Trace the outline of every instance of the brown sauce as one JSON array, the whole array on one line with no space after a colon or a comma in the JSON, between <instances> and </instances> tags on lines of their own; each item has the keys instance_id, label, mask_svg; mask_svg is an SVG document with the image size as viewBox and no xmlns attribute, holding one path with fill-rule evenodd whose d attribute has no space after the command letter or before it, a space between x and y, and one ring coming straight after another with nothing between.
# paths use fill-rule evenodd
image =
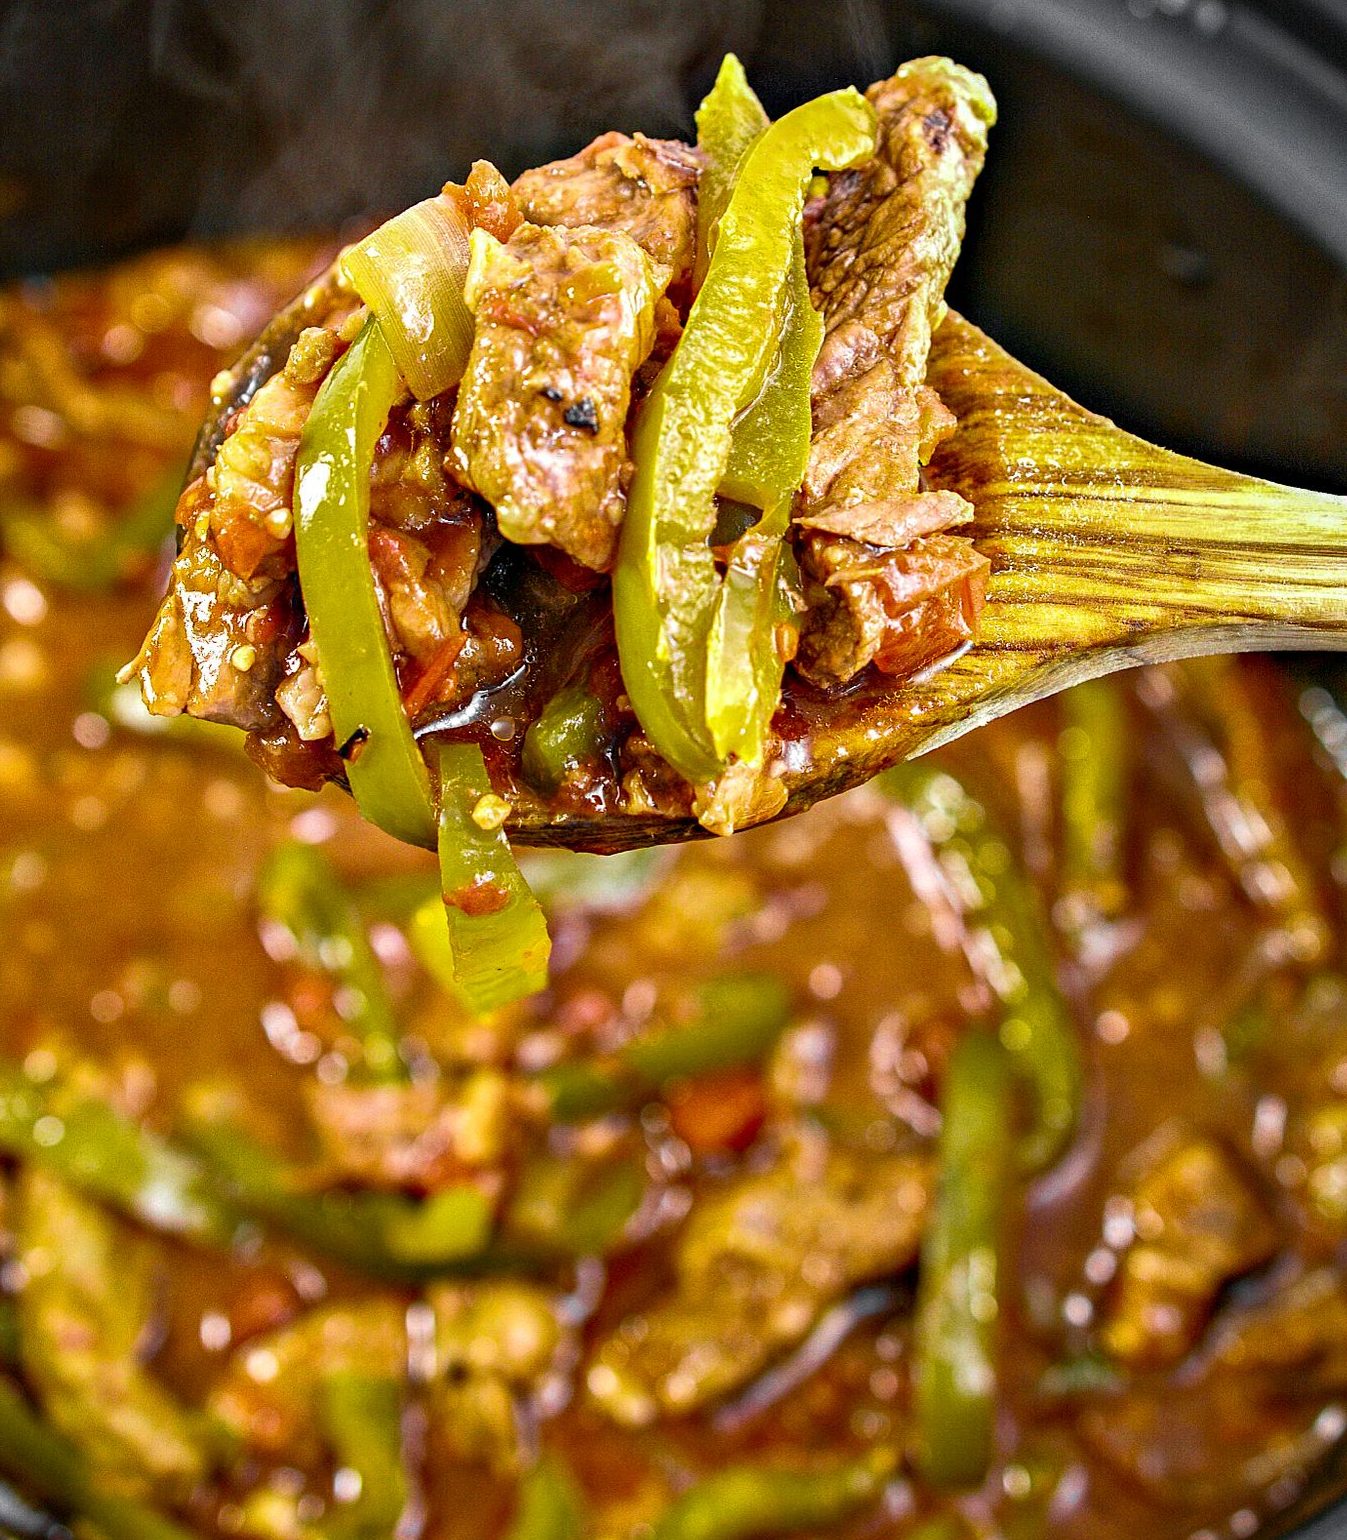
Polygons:
<instances>
[{"instance_id":1,"label":"brown sauce","mask_svg":"<svg viewBox=\"0 0 1347 1540\"><path fill-rule=\"evenodd\" d=\"M806 1470L892 1448L897 1466L882 1496L821 1533L1087 1537L1247 1535L1299 1496L1347 1421L1347 1362L1315 1329L1347 1311L1347 974L1342 973L1344 785L1277 673L1258 662L1149 673L1105 687L1125 717L1121 851L1106 920L1073 926L1063 776L1082 746L1060 704L1034 708L967 738L939 764L976 791L1041 900L1056 972L1087 1069L1079 1126L1066 1154L1014 1193L1003 1242L995 1461L977 1491L938 1494L913 1469L914 1260L819 1294L814 1316L762 1364L693 1411L628 1424L613 1414L605 1370L677 1294L680 1238L734 1185L777 1172L794 1206L786 1153L802 1140L866 1174L893 1157L933 1158L941 1083L953 1043L987 1019L986 983L965 946L957 881L892 797L868 788L781 825L663 855L595 907L580 894L593 871L566 863L534 869L553 914L556 965L548 994L485 1025L468 1021L414 961L401 893L435 882L433 860L368 829L334 787L315 796L269 784L227 737L126 727L108 701L107 665L134 652L158 591L153 565L95 594L47 580L11 551L0 570L0 1059L39 1086L81 1074L133 1122L178 1138L203 1085L228 1085L253 1136L290 1163L294 1193L363 1185L323 1166L313 1111L317 1088L359 1088L364 1073L350 1005L323 970L297 968L258 922L258 878L269 851L292 839L323 848L358 907L399 1025L409 1081L459 1093L488 1083L510 1100L486 1153L454 1155L504 1219L528 1170L635 1171L636 1210L596 1257L527 1266L528 1286L561 1323L557 1351L519 1379L412 1364L403 1434L408 1489L398 1536L502 1536L513 1520L517 1477L541 1446L569 1463L598 1536L648 1536L680 1491L732 1464ZM83 495L99 528L185 455L208 377L314 254L270 255L255 281L257 255L179 253L4 301L0 418L6 496L47 509ZM293 1445L268 1442L269 1405L289 1388L276 1334L358 1301L400 1313L423 1298L419 1285L381 1282L254 1223L221 1249L115 1221L150 1260L152 1310L135 1350L144 1370L187 1414L218 1404L223 1383L251 1383L257 1412L186 1492L120 1469L104 1475L197 1534L335 1534L355 1499L309 1405ZM525 1092L546 1065L607 1060L662 1019L685 1019L696 982L746 970L779 978L789 994L789 1025L772 1050L651 1092L610 1116L550 1127ZM1147 1173L1198 1145L1213 1149L1270 1238L1257 1257L1153 1294L1137 1347L1113 1352L1123 1275L1143 1244L1164 1263L1168 1200L1139 1198ZM126 424L82 436L39 390L19 335L37 317L88 389L168 401L160 444L130 450ZM4 1163L4 1305L40 1333L41 1312L25 1313L21 1187L36 1154ZM41 1417L51 1395L21 1338L7 1375ZM1330 745L1341 718L1322 692L1301 703ZM512 1262L448 1285L464 1310ZM1225 1245L1238 1218L1215 1201L1203 1221ZM468 1406L499 1406L474 1443ZM0 1476L25 1488L0 1439Z\"/></svg>"}]
</instances>

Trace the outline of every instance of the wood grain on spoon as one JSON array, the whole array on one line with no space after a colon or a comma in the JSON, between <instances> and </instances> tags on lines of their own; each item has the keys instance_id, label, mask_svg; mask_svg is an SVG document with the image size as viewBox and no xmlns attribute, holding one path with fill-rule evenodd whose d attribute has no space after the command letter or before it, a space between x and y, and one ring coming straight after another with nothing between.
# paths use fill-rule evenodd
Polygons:
<instances>
[{"instance_id":1,"label":"wood grain on spoon","mask_svg":"<svg viewBox=\"0 0 1347 1540\"><path fill-rule=\"evenodd\" d=\"M1347 498L1298 490L1236 474L1153 446L1078 405L952 312L935 335L927 379L957 416L959 426L928 467L931 486L959 491L975 505L973 536L994 567L977 644L921 679L895 682L870 670L857 687L835 696L792 690L785 711L795 736L785 746L786 817L1032 701L1092 677L1141 663L1236 650L1331 649L1347 646ZM232 370L218 379L190 474L210 464L232 414L281 363L300 329L332 302L333 278L329 272L277 317ZM695 821L623 814L579 819L520 809L510 826L515 842L608 851L705 836Z\"/></svg>"},{"instance_id":2,"label":"wood grain on spoon","mask_svg":"<svg viewBox=\"0 0 1347 1540\"><path fill-rule=\"evenodd\" d=\"M922 679L895 683L875 675L843 697L807 699L797 706L808 725L808 761L786 755L787 817L1029 702L1116 669L1174 658L1243 650L1330 649L1347 646L1347 498L1292 489L1227 471L1153 446L1079 406L960 316L951 312L935 337L927 378L958 417L959 427L928 468L931 485L961 492L975 504L974 539L994 567L977 644ZM592 825L521 822L511 833L517 840L610 849L700 836L696 823L627 817L608 821L600 837Z\"/></svg>"}]
</instances>

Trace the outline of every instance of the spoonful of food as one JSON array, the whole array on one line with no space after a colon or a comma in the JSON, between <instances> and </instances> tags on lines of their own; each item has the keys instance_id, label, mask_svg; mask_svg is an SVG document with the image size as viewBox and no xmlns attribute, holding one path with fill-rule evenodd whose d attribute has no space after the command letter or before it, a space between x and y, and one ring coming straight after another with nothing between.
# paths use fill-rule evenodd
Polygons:
<instances>
[{"instance_id":1,"label":"spoonful of food","mask_svg":"<svg viewBox=\"0 0 1347 1540\"><path fill-rule=\"evenodd\" d=\"M293 785L345 784L369 819L403 840L440 848L452 929L524 902L505 840L607 852L725 832L796 812L1021 705L1100 674L1145 661L1240 649L1337 647L1347 635L1347 500L1245 478L1153 447L1081 408L943 304L995 108L984 80L945 59L917 59L865 93L833 91L770 123L732 56L698 114L698 146L614 133L509 185L487 162L349 248L219 380L178 511L180 538L168 593L133 665L149 708L235 724L267 771Z\"/></svg>"}]
</instances>

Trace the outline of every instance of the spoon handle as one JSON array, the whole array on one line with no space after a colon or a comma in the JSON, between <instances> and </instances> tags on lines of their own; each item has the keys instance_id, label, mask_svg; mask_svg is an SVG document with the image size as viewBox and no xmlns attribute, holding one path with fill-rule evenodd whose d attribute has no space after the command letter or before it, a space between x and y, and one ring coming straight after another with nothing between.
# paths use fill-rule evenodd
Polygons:
<instances>
[{"instance_id":1,"label":"spoon handle","mask_svg":"<svg viewBox=\"0 0 1347 1540\"><path fill-rule=\"evenodd\" d=\"M1148 658L1244 649L1347 647L1347 499L1249 478L1155 447L1080 407L961 318L951 314L938 335L931 380L960 419L959 431L932 463L932 481L962 490L976 506L975 536L995 569L983 643L1043 654L1137 648Z\"/></svg>"}]
</instances>

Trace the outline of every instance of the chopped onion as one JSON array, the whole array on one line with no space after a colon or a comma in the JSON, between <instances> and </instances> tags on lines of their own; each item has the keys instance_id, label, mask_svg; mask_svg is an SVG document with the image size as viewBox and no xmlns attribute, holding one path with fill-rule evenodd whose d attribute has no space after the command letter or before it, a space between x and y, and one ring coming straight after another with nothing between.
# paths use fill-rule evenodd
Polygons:
<instances>
[{"instance_id":1,"label":"chopped onion","mask_svg":"<svg viewBox=\"0 0 1347 1540\"><path fill-rule=\"evenodd\" d=\"M464 282L469 260L470 216L451 196L443 193L406 209L344 252L340 261L345 275L377 320L403 379L417 399L427 400L458 382L463 373L473 338L474 320L464 298Z\"/></svg>"}]
</instances>

